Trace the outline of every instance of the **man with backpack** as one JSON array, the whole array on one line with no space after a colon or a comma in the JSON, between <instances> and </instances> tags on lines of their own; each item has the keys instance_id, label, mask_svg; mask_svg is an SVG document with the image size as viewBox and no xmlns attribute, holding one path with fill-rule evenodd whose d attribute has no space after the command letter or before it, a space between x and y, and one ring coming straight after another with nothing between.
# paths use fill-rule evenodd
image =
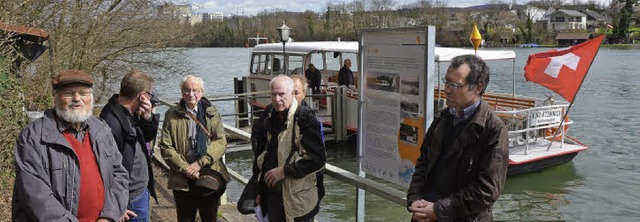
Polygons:
<instances>
[{"instance_id":1,"label":"man with backpack","mask_svg":"<svg viewBox=\"0 0 640 222\"><path fill-rule=\"evenodd\" d=\"M317 175L324 168L326 161L326 153L322 135L320 123L311 109L307 106L300 106L293 96L294 81L289 77L284 75L279 75L270 81L272 103L262 112L258 121L252 128L252 143L256 158L254 162L254 173L258 175L258 195L256 199L257 205L261 207L264 217L268 217L270 221L312 221L319 210L319 203L324 194L322 177Z\"/></svg>"}]
</instances>

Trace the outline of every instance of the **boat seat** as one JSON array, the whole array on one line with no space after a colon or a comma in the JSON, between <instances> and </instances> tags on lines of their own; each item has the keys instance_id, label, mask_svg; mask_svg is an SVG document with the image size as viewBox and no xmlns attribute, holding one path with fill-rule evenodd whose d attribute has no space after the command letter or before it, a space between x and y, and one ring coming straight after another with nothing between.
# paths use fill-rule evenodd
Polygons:
<instances>
[{"instance_id":1,"label":"boat seat","mask_svg":"<svg viewBox=\"0 0 640 222\"><path fill-rule=\"evenodd\" d=\"M513 110L526 109L534 107L536 102L531 99L514 97L506 95L495 94L489 93L485 93L483 96L483 100L491 107L495 110L499 111L502 110ZM447 97L443 90L435 89L434 95L435 99L439 98L446 99Z\"/></svg>"}]
</instances>

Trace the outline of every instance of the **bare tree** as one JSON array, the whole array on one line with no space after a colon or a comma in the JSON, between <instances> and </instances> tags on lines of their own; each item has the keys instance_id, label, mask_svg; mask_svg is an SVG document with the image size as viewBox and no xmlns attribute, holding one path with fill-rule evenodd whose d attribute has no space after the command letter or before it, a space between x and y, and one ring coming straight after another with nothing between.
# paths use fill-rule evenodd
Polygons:
<instances>
[{"instance_id":1,"label":"bare tree","mask_svg":"<svg viewBox=\"0 0 640 222\"><path fill-rule=\"evenodd\" d=\"M391 18L393 14L392 10L395 3L393 0L371 0L369 5L369 9L372 14L375 14L376 18L376 27L383 28L388 27L392 18Z\"/></svg>"},{"instance_id":2,"label":"bare tree","mask_svg":"<svg viewBox=\"0 0 640 222\"><path fill-rule=\"evenodd\" d=\"M545 8L552 7L557 8L565 4L565 0L539 0L535 1L531 1L529 4L537 7L541 7Z\"/></svg>"},{"instance_id":3,"label":"bare tree","mask_svg":"<svg viewBox=\"0 0 640 222\"><path fill-rule=\"evenodd\" d=\"M24 1L1 1L0 6L0 22L24 25L43 29L50 34L48 53L36 62L38 69L32 74L23 76L25 81L42 81L52 75L55 71L65 69L80 69L89 72L96 78L95 90L97 102L111 91L109 87L115 85L123 75L133 69L141 70L152 73L161 80L173 76L186 74L189 70L181 50L169 47L188 40L192 34L178 19L180 15L170 11L159 11L153 0L79 0L73 1L53 0L28 0ZM27 90L26 98L48 97L47 84L39 90ZM27 104L29 109L43 109L52 104Z\"/></svg>"},{"instance_id":4,"label":"bare tree","mask_svg":"<svg viewBox=\"0 0 640 222\"><path fill-rule=\"evenodd\" d=\"M638 0L615 0L611 2L613 8L617 10L614 16L614 23L618 23L614 27L613 32L613 36L611 37L612 41L619 43L624 43L628 41L628 33L629 27L633 14L633 9L634 5L638 4Z\"/></svg>"}]
</instances>

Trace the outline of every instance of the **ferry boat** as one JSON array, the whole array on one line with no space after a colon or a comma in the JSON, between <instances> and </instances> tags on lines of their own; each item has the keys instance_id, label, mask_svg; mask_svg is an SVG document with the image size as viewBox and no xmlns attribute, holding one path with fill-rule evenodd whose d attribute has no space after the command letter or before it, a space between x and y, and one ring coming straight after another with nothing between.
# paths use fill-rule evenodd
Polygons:
<instances>
[{"instance_id":1,"label":"ferry boat","mask_svg":"<svg viewBox=\"0 0 640 222\"><path fill-rule=\"evenodd\" d=\"M319 116L325 125L336 128L334 121L337 114L344 121L341 125L351 132L357 132L358 110L358 92L350 90L338 90L337 74L345 59L349 59L353 62L351 67L357 87L360 74L359 66L358 41L318 41L316 42L292 42L285 45L285 55L283 51L283 45L279 43L260 44L253 48L249 68L250 72L246 78L246 89L250 92L268 92L270 78L280 74L292 75L297 74L304 75L305 67L311 63L322 73L322 95L314 95L306 98L307 103L316 108ZM510 150L508 175L512 175L536 171L571 161L581 151L587 150L588 146L567 135L566 130L574 122L563 117L570 103L554 101L551 97L542 99L515 94L515 78L513 78L513 93L500 93L486 92L483 98L504 122L508 125ZM448 64L456 55L475 54L474 50L468 49L436 47L434 56L437 72L437 83L434 89L435 111L445 107L446 95L443 90L442 75L441 70L446 70ZM491 61L502 60L511 60L515 69L515 52L508 50L481 50L476 53L491 66ZM254 108L262 108L271 102L268 96L254 99L251 103ZM337 92L344 93L342 104L347 108L338 110L332 101ZM492 73L493 76L501 73Z\"/></svg>"},{"instance_id":2,"label":"ferry boat","mask_svg":"<svg viewBox=\"0 0 640 222\"><path fill-rule=\"evenodd\" d=\"M245 42L245 48L252 47L256 46L256 45L268 43L268 38L266 37L262 37L261 38L260 33L256 33L256 36L254 37L249 37L247 38L247 42Z\"/></svg>"}]
</instances>

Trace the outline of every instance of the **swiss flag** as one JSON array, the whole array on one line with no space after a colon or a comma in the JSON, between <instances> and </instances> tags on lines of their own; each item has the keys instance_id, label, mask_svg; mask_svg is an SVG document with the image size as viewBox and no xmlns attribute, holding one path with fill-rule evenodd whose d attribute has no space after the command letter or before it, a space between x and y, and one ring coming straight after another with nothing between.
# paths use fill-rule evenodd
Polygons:
<instances>
[{"instance_id":1,"label":"swiss flag","mask_svg":"<svg viewBox=\"0 0 640 222\"><path fill-rule=\"evenodd\" d=\"M526 66L524 67L526 80L537 83L557 93L570 102L573 102L575 96L595 57L604 38L604 34L600 36L563 50L556 50L538 53L530 55Z\"/></svg>"}]
</instances>

